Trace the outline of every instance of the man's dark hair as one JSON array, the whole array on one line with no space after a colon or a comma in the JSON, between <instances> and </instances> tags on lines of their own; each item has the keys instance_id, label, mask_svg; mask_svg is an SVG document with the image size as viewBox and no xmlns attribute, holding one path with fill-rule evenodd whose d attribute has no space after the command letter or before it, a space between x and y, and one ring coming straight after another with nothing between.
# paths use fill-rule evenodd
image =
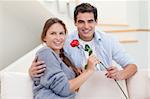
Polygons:
<instances>
[{"instance_id":1,"label":"man's dark hair","mask_svg":"<svg viewBox=\"0 0 150 99\"><path fill-rule=\"evenodd\" d=\"M97 18L97 8L88 3L81 3L81 4L76 6L74 12L74 20L76 23L78 13L82 13L89 12L94 14L94 19L96 22Z\"/></svg>"}]
</instances>

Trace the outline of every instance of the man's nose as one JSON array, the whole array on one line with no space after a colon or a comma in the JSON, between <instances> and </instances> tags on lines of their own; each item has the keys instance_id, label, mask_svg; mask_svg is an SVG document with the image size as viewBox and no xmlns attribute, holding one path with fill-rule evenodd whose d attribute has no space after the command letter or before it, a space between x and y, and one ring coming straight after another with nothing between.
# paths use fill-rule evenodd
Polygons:
<instances>
[{"instance_id":1,"label":"man's nose","mask_svg":"<svg viewBox=\"0 0 150 99\"><path fill-rule=\"evenodd\" d=\"M89 24L87 23L85 23L84 27L87 28L89 28Z\"/></svg>"}]
</instances>

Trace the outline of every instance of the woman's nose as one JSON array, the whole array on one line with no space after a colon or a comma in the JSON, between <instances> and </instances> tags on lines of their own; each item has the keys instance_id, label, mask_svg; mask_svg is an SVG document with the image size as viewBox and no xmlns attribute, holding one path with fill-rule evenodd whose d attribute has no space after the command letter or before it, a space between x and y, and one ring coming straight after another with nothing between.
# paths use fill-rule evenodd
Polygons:
<instances>
[{"instance_id":1,"label":"woman's nose","mask_svg":"<svg viewBox=\"0 0 150 99\"><path fill-rule=\"evenodd\" d=\"M60 40L62 37L62 36L58 34L57 36L56 34L56 39Z\"/></svg>"}]
</instances>

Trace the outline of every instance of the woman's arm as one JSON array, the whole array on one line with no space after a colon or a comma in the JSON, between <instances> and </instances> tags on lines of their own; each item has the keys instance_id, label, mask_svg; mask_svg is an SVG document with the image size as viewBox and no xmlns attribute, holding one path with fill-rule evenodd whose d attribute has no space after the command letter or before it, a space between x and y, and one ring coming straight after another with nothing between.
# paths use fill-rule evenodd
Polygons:
<instances>
[{"instance_id":1,"label":"woman's arm","mask_svg":"<svg viewBox=\"0 0 150 99\"><path fill-rule=\"evenodd\" d=\"M93 73L95 71L95 67L97 63L98 65L99 61L96 57L96 56L92 54L93 55L89 56L88 63L88 67L87 68L82 74L75 78L71 80L69 80L70 88L70 90L74 92L75 91L90 77Z\"/></svg>"}]
</instances>

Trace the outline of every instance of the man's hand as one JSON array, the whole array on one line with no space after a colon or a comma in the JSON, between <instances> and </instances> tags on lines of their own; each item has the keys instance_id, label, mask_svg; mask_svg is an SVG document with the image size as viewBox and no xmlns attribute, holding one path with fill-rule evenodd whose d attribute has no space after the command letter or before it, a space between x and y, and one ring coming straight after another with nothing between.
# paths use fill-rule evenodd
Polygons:
<instances>
[{"instance_id":1,"label":"man's hand","mask_svg":"<svg viewBox=\"0 0 150 99\"><path fill-rule=\"evenodd\" d=\"M108 78L119 80L123 80L124 79L123 70L118 70L118 68L114 66L112 66L108 68L107 71L109 71L105 74L107 77Z\"/></svg>"},{"instance_id":2,"label":"man's hand","mask_svg":"<svg viewBox=\"0 0 150 99\"><path fill-rule=\"evenodd\" d=\"M35 56L35 58L32 63L30 67L28 73L29 71L29 76L30 74L31 78L36 77L41 77L44 73L46 66L44 63L44 61L39 61L37 56L36 58Z\"/></svg>"},{"instance_id":3,"label":"man's hand","mask_svg":"<svg viewBox=\"0 0 150 99\"><path fill-rule=\"evenodd\" d=\"M117 67L112 66L106 70L108 71L105 75L109 78L110 78L118 80L124 80L129 78L134 75L137 71L137 66L134 64L129 64L125 66L124 66L123 70L118 70Z\"/></svg>"}]
</instances>

